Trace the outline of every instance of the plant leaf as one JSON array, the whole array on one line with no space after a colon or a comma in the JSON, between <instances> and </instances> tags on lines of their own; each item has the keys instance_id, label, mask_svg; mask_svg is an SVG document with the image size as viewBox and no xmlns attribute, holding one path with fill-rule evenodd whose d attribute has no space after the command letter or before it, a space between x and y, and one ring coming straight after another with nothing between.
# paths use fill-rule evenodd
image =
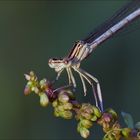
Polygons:
<instances>
[{"instance_id":1,"label":"plant leaf","mask_svg":"<svg viewBox=\"0 0 140 140\"><path fill-rule=\"evenodd\" d=\"M132 117L129 113L121 112L121 114L125 122L128 127L128 128L132 128L133 130L134 126L134 122Z\"/></svg>"}]
</instances>

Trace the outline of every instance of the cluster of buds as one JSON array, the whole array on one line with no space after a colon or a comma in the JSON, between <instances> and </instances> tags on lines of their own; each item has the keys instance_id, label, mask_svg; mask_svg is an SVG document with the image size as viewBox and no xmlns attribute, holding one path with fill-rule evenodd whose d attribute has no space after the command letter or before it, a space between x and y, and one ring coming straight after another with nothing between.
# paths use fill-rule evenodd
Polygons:
<instances>
[{"instance_id":1,"label":"cluster of buds","mask_svg":"<svg viewBox=\"0 0 140 140\"><path fill-rule=\"evenodd\" d=\"M134 140L132 139L136 140L140 140L140 122L136 123L136 124L134 128L122 128L121 133L122 133L122 137L128 138L128 140L130 139Z\"/></svg>"},{"instance_id":2,"label":"cluster of buds","mask_svg":"<svg viewBox=\"0 0 140 140\"><path fill-rule=\"evenodd\" d=\"M104 140L119 140L121 136L121 128L119 123L118 122L118 116L116 112L112 109L109 109L105 111L100 119L98 120L98 124L99 124L103 127L103 131L107 134L104 136Z\"/></svg>"},{"instance_id":3,"label":"cluster of buds","mask_svg":"<svg viewBox=\"0 0 140 140\"><path fill-rule=\"evenodd\" d=\"M100 109L95 106L88 103L79 104L76 100L72 92L68 90L64 90L63 88L59 88L59 90L53 90L52 87L52 83L45 79L42 79L40 82L37 77L33 71L32 70L29 74L25 74L25 77L27 81L27 83L25 87L24 92L25 95L30 95L28 94L33 93L39 96L40 100L40 104L45 108L48 104L50 102L54 108L54 115L57 117L61 117L65 119L70 119L75 115L76 120L79 120L78 124L77 129L80 134L83 138L87 138L90 134L89 128L90 129L93 125L93 123L96 123L102 126L105 133L104 140L119 140L122 138L124 138L128 140L136 139L136 140L140 139L140 122L136 123L135 127L129 128L121 128L121 127L118 121L118 116L116 112L112 109L109 109L104 112L101 112ZM132 117L126 117L130 114L124 113L124 119L126 118L127 122L128 123L127 119Z\"/></svg>"},{"instance_id":4,"label":"cluster of buds","mask_svg":"<svg viewBox=\"0 0 140 140\"><path fill-rule=\"evenodd\" d=\"M87 138L88 137L90 133L89 128L91 128L94 122L96 122L101 116L101 114L100 110L96 107L90 104L86 103L84 103L84 105L83 103L78 111L77 109L77 112L76 119L80 121L79 122L77 128L78 131L83 138Z\"/></svg>"},{"instance_id":5,"label":"cluster of buds","mask_svg":"<svg viewBox=\"0 0 140 140\"><path fill-rule=\"evenodd\" d=\"M53 108L54 106L54 115L57 117L61 117L65 119L71 119L73 115L72 111L73 107L73 105L71 101L71 100L73 97L72 92L67 90L67 91L65 90L63 90L59 92L57 97L52 103Z\"/></svg>"},{"instance_id":6,"label":"cluster of buds","mask_svg":"<svg viewBox=\"0 0 140 140\"><path fill-rule=\"evenodd\" d=\"M120 140L122 138L129 139L133 140L131 139L138 139L136 140L140 139L140 135L138 134L140 134L139 129L138 130L139 124L138 127L133 129L131 128L121 128L121 127L118 121L118 116L116 112L112 109L109 109L105 111L102 115L102 117L96 122L99 124L103 127L103 131L106 133L104 137L104 140Z\"/></svg>"},{"instance_id":7,"label":"cluster of buds","mask_svg":"<svg viewBox=\"0 0 140 140\"><path fill-rule=\"evenodd\" d=\"M32 70L29 74L25 74L25 77L27 81L27 83L25 87L24 92L25 95L30 95L28 94L34 93L40 97L40 104L45 107L48 105L49 101L48 95L47 94L47 90L48 90L50 85L46 79L44 79L40 81L38 81L37 77L33 71Z\"/></svg>"}]
</instances>

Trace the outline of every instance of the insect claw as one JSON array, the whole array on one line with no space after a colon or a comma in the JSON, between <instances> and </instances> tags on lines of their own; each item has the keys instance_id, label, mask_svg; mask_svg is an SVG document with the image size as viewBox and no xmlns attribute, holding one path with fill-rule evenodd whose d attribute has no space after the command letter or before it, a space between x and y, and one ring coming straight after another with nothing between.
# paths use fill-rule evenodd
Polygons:
<instances>
[{"instance_id":1,"label":"insect claw","mask_svg":"<svg viewBox=\"0 0 140 140\"><path fill-rule=\"evenodd\" d=\"M88 95L87 94L87 91L84 91L84 96Z\"/></svg>"},{"instance_id":2,"label":"insect claw","mask_svg":"<svg viewBox=\"0 0 140 140\"><path fill-rule=\"evenodd\" d=\"M69 87L71 87L73 92L77 91L76 90L76 87L74 87L73 83L69 83Z\"/></svg>"},{"instance_id":3,"label":"insect claw","mask_svg":"<svg viewBox=\"0 0 140 140\"><path fill-rule=\"evenodd\" d=\"M69 86L73 86L73 84L71 83L69 83Z\"/></svg>"},{"instance_id":4,"label":"insect claw","mask_svg":"<svg viewBox=\"0 0 140 140\"><path fill-rule=\"evenodd\" d=\"M56 82L59 78L58 74L57 77L56 76L55 80Z\"/></svg>"}]
</instances>

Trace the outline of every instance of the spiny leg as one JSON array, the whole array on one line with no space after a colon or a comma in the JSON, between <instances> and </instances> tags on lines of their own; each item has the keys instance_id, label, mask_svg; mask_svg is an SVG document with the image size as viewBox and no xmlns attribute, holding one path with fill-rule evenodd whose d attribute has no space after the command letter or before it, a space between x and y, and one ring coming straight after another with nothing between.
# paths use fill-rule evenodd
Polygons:
<instances>
[{"instance_id":1,"label":"spiny leg","mask_svg":"<svg viewBox=\"0 0 140 140\"><path fill-rule=\"evenodd\" d=\"M98 79L93 76L82 69L79 68L80 71L84 73L94 81L95 81L97 85L97 90L100 103L101 102L103 102L102 99L102 95L100 85Z\"/></svg>"},{"instance_id":2,"label":"spiny leg","mask_svg":"<svg viewBox=\"0 0 140 140\"><path fill-rule=\"evenodd\" d=\"M75 89L76 85L75 78L74 78L71 68L68 68L72 82L72 83Z\"/></svg>"},{"instance_id":3,"label":"spiny leg","mask_svg":"<svg viewBox=\"0 0 140 140\"><path fill-rule=\"evenodd\" d=\"M96 79L98 78L96 78L85 71L79 68L78 67L79 72L83 73L84 74L90 78L95 82L96 82L97 86L97 92L100 104L101 109L103 112L103 103L101 91L100 85L98 80Z\"/></svg>"},{"instance_id":4,"label":"spiny leg","mask_svg":"<svg viewBox=\"0 0 140 140\"><path fill-rule=\"evenodd\" d=\"M80 75L87 80L87 81L92 87L93 92L95 100L96 106L99 108L97 97L96 92L94 88L94 86L92 82L89 77L84 74L86 73L80 72L78 68L73 67L73 68L77 73L78 71L79 76Z\"/></svg>"},{"instance_id":5,"label":"spiny leg","mask_svg":"<svg viewBox=\"0 0 140 140\"><path fill-rule=\"evenodd\" d=\"M68 75L69 85L74 84L72 82L70 73L68 68L66 68L67 74Z\"/></svg>"},{"instance_id":6,"label":"spiny leg","mask_svg":"<svg viewBox=\"0 0 140 140\"><path fill-rule=\"evenodd\" d=\"M67 86L63 86L54 90L53 89L53 93L54 93L61 90L68 88L69 88L73 85L65 85Z\"/></svg>"},{"instance_id":7,"label":"spiny leg","mask_svg":"<svg viewBox=\"0 0 140 140\"><path fill-rule=\"evenodd\" d=\"M80 78L82 82L84 92L84 96L88 95L87 94L87 90L84 79L83 78L81 74L79 74L80 76Z\"/></svg>"},{"instance_id":8,"label":"spiny leg","mask_svg":"<svg viewBox=\"0 0 140 140\"><path fill-rule=\"evenodd\" d=\"M58 80L61 74L64 69L61 70L57 73L56 80Z\"/></svg>"}]
</instances>

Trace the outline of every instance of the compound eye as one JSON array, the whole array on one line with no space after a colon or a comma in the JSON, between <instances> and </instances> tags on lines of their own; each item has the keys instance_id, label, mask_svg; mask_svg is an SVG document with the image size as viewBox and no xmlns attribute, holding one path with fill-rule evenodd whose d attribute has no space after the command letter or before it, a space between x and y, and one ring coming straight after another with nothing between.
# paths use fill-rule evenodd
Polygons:
<instances>
[{"instance_id":1,"label":"compound eye","mask_svg":"<svg viewBox=\"0 0 140 140\"><path fill-rule=\"evenodd\" d=\"M52 61L54 61L59 60L57 58L53 58Z\"/></svg>"},{"instance_id":2,"label":"compound eye","mask_svg":"<svg viewBox=\"0 0 140 140\"><path fill-rule=\"evenodd\" d=\"M49 63L52 63L57 61L59 59L55 58L51 58L50 60L49 58Z\"/></svg>"}]
</instances>

